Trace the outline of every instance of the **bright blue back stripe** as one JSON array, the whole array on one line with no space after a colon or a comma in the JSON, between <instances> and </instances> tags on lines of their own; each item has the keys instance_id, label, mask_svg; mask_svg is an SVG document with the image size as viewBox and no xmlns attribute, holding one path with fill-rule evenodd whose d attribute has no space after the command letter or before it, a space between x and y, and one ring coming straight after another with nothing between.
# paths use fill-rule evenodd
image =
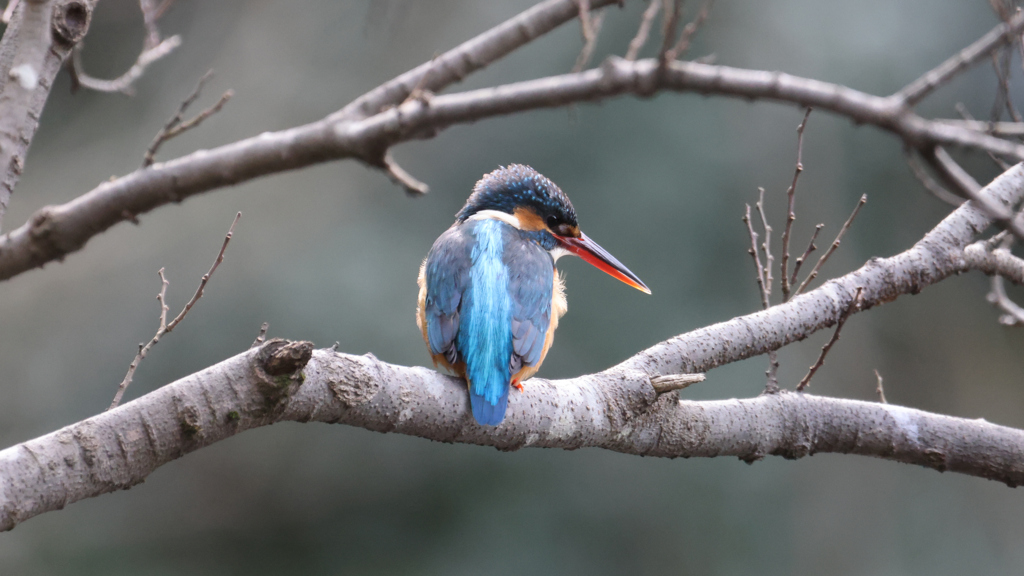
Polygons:
<instances>
[{"instance_id":1,"label":"bright blue back stripe","mask_svg":"<svg viewBox=\"0 0 1024 576\"><path fill-rule=\"evenodd\" d=\"M471 280L469 289L463 296L462 317L457 338L457 346L466 364L466 374L471 384L470 393L475 419L481 424L496 425L503 419L509 391L509 364L512 352L511 313L511 299L508 292L509 276L502 259L504 245L502 228L508 224L492 219L484 219L477 222L472 231L476 239L472 252Z\"/></svg>"}]
</instances>

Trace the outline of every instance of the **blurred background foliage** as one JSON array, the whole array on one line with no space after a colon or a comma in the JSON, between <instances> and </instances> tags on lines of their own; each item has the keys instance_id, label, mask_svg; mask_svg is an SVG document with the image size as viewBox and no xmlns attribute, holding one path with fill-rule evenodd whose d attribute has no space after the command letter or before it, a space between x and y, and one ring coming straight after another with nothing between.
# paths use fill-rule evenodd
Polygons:
<instances>
[{"instance_id":1,"label":"blurred background foliage","mask_svg":"<svg viewBox=\"0 0 1024 576\"><path fill-rule=\"evenodd\" d=\"M167 267L171 308L181 307L212 260L236 210L245 213L223 265L193 313L142 363L127 400L246 349L265 320L272 336L308 340L400 364L429 364L413 320L416 267L483 173L511 162L528 163L561 185L573 199L585 230L639 274L654 291L647 297L576 261L565 261L570 307L541 376L555 379L601 370L665 338L760 308L740 215L764 185L771 218L780 232L802 110L793 106L675 93L515 115L448 129L434 139L400 145L393 152L405 168L432 187L428 197L409 199L381 173L353 161L336 162L208 193L141 217L141 226L119 225L62 262L0 284L0 437L6 447L104 410L136 350L156 329L158 268ZM242 434L161 468L141 485L32 519L0 537L3 574L561 574L682 573L737 574L1001 574L1017 572L1024 561L1024 505L1017 491L987 481L860 457L820 455L798 461L656 460L593 450L502 453L338 426L283 424ZM531 1L493 2L179 0L161 23L165 34L181 33L185 45L146 72L134 97L71 91L64 73L55 86L6 223L13 228L44 204L66 202L109 177L136 169L153 135L209 67L217 71L198 106L209 105L228 87L237 94L220 114L162 149L162 159L319 119L363 92L527 8ZM873 400L875 367L883 374L891 403L1024 428L1023 332L996 325L996 312L984 301L989 279L970 273L851 319L810 390L817 394ZM690 55L714 53L721 64L789 72L880 94L891 93L989 30L998 21L986 2L917 0L844 2L720 0ZM900 142L885 133L816 111L807 129L794 244L802 249L815 223L825 222L824 248L863 192L871 199L823 277L849 272L869 258L904 251L951 209L925 193L903 163ZM113 78L133 63L144 34L133 0L102 0L87 38L83 59L90 74ZM581 47L578 23L570 23L453 88L459 90L567 72ZM922 104L924 114L953 117L957 100L985 119L998 87L990 68L983 64ZM756 396L762 389L765 358L717 369L684 396L697 399ZM596 58L625 51L645 3L609 9ZM791 388L813 361L827 333L782 351L781 382ZM996 174L985 155L970 152L960 157L984 181ZM1012 88L1021 90L1018 62Z\"/></svg>"}]
</instances>

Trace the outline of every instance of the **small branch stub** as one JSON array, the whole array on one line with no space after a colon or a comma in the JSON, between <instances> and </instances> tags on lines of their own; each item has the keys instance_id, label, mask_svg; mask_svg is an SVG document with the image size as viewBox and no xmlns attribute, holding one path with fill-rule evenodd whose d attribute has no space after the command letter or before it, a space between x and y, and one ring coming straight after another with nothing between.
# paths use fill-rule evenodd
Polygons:
<instances>
[{"instance_id":1,"label":"small branch stub","mask_svg":"<svg viewBox=\"0 0 1024 576\"><path fill-rule=\"evenodd\" d=\"M256 348L262 345L266 340L267 333L269 328L269 322L264 322L261 326L260 332L254 341L250 348Z\"/></svg>"},{"instance_id":2,"label":"small branch stub","mask_svg":"<svg viewBox=\"0 0 1024 576\"><path fill-rule=\"evenodd\" d=\"M706 377L704 373L697 373L695 374L687 374L658 376L650 379L652 385L655 389L656 393L660 395L673 390L679 390L684 389L693 384L705 381Z\"/></svg>"}]
</instances>

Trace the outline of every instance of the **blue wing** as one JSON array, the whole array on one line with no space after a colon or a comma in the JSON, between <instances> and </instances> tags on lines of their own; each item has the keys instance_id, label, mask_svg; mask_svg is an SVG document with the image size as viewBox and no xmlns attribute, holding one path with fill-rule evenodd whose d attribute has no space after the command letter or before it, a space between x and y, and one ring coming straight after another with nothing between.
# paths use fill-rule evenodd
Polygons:
<instances>
[{"instance_id":1,"label":"blue wing","mask_svg":"<svg viewBox=\"0 0 1024 576\"><path fill-rule=\"evenodd\" d=\"M470 256L474 239L458 227L453 227L440 236L431 249L427 257L425 274L427 287L425 306L426 330L429 347L432 354L443 354L450 365L454 365L459 359L455 339L460 325L460 309L463 292L468 288Z\"/></svg>"},{"instance_id":2,"label":"blue wing","mask_svg":"<svg viewBox=\"0 0 1024 576\"><path fill-rule=\"evenodd\" d=\"M512 316L511 329L513 337L513 354L510 360L509 370L513 376L524 366L537 366L542 358L546 334L550 324L551 307L554 275L554 262L548 253L533 242L525 241L516 243L517 249L506 252L506 261L510 277L509 285L512 298Z\"/></svg>"}]
</instances>

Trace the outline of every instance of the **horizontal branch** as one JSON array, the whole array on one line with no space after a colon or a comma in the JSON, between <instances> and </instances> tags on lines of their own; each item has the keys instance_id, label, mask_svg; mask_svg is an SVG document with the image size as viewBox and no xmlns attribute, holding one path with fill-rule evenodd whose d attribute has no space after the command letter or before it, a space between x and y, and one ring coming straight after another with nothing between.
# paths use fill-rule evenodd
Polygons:
<instances>
[{"instance_id":1,"label":"horizontal branch","mask_svg":"<svg viewBox=\"0 0 1024 576\"><path fill-rule=\"evenodd\" d=\"M873 96L838 85L783 74L677 61L661 69L654 58L632 62L612 57L601 67L578 73L411 101L362 120L323 120L295 128L267 133L210 150L203 150L114 179L65 204L42 208L24 225L0 238L0 281L62 257L81 248L89 239L114 225L168 203L179 202L190 196L267 175L343 158L356 158L378 167L386 149L401 142L431 136L449 126L527 110L559 106L627 94L648 96L662 89L787 102L822 109L893 132L915 149L926 143L974 147L1013 157L1024 158L1024 145L936 121L925 120L889 98Z\"/></svg>"},{"instance_id":2,"label":"horizontal branch","mask_svg":"<svg viewBox=\"0 0 1024 576\"><path fill-rule=\"evenodd\" d=\"M463 381L427 369L389 365L371 356L344 355L331 349L314 351L311 343L271 341L112 410L41 437L0 451L0 529L10 529L25 519L81 499L133 486L164 463L245 430L281 421L341 423L382 432L396 432L439 441L486 445L509 451L529 446L570 449L598 447L630 454L665 457L735 456L750 462L770 455L797 458L821 452L860 454L998 480L1012 486L1024 483L1024 431L885 404L816 397L788 391L751 398L689 403L656 389L672 374L697 372L774 350L837 322L859 292L863 309L894 300L967 269L963 249L991 223L985 213L967 203L948 216L911 249L892 258L874 259L860 269L775 307L669 339L602 373L554 382L535 378L525 383L525 393L511 395L506 419L499 427L480 427L472 418ZM1004 204L1018 202L1024 194L1024 167L1017 165L998 178L981 192L991 201Z\"/></svg>"}]
</instances>

